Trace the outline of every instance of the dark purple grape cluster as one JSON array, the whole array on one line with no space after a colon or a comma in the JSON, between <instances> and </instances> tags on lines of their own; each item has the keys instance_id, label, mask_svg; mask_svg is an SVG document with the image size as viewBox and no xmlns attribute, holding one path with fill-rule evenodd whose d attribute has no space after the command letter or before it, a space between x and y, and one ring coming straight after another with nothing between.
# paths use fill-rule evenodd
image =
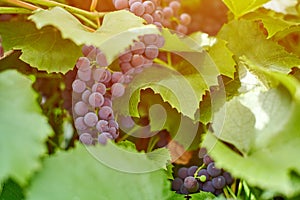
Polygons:
<instances>
[{"instance_id":1,"label":"dark purple grape cluster","mask_svg":"<svg viewBox=\"0 0 300 200\"><path fill-rule=\"evenodd\" d=\"M180 33L185 34L189 31L187 27L191 22L191 18L189 14L185 13L180 13L181 3L177 0L163 2L159 0L144 0L146 1L140 0L113 0L113 3L116 9L120 10L124 9L129 11L142 18L149 24L153 24L160 28L164 27L175 30ZM166 4L168 6L162 6Z\"/></svg>"},{"instance_id":2,"label":"dark purple grape cluster","mask_svg":"<svg viewBox=\"0 0 300 200\"><path fill-rule=\"evenodd\" d=\"M210 192L215 195L219 195L223 193L223 188L232 184L233 183L233 179L230 173L226 172L222 169L216 168L214 161L206 153L203 158L203 164L200 168L199 166L183 167L179 168L177 173L177 177L172 181L172 190L173 190L180 194L186 194L196 193L201 191Z\"/></svg>"},{"instance_id":3,"label":"dark purple grape cluster","mask_svg":"<svg viewBox=\"0 0 300 200\"><path fill-rule=\"evenodd\" d=\"M118 124L115 120L114 113L112 107L112 99L120 97L125 93L125 87L124 83L127 77L123 73L119 72L111 72L107 65L106 57L99 49L92 46L84 46L82 50L84 57L80 57L77 61L76 66L78 70L76 79L72 82L73 98L73 109L74 123L79 135L79 140L83 143L88 145L95 144L97 140L100 144L106 144L108 138L112 140L117 138L119 134L119 128Z\"/></svg>"},{"instance_id":4,"label":"dark purple grape cluster","mask_svg":"<svg viewBox=\"0 0 300 200\"><path fill-rule=\"evenodd\" d=\"M2 45L2 38L0 35L0 58L4 56L4 49Z\"/></svg>"},{"instance_id":5,"label":"dark purple grape cluster","mask_svg":"<svg viewBox=\"0 0 300 200\"><path fill-rule=\"evenodd\" d=\"M139 40L134 42L130 47L126 49L124 53L120 54L119 59L119 64L121 69L123 73L129 75L137 73L140 73L143 69L144 68L151 66L153 64L153 60L158 57L159 53L159 48L163 47L163 46L165 42L164 37L157 34L146 34L146 35L139 37Z\"/></svg>"}]
</instances>

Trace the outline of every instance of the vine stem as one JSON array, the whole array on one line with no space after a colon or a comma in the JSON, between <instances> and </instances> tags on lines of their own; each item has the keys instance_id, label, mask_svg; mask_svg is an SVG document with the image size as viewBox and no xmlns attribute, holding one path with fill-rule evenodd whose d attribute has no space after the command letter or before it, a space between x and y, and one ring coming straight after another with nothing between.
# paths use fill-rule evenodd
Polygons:
<instances>
[{"instance_id":1,"label":"vine stem","mask_svg":"<svg viewBox=\"0 0 300 200\"><path fill-rule=\"evenodd\" d=\"M3 14L30 14L33 12L29 9L16 7L0 7L0 13Z\"/></svg>"},{"instance_id":2,"label":"vine stem","mask_svg":"<svg viewBox=\"0 0 300 200\"><path fill-rule=\"evenodd\" d=\"M38 9L40 8L36 6L19 0L5 0L3 1L20 7L28 9L33 11L34 10Z\"/></svg>"},{"instance_id":3,"label":"vine stem","mask_svg":"<svg viewBox=\"0 0 300 200\"><path fill-rule=\"evenodd\" d=\"M34 3L32 4L37 4L49 7L54 7L56 6L61 7L73 13L79 14L89 18L91 19L95 19L103 17L107 12L91 12L81 9L71 6L61 3L49 0L24 0L25 2ZM8 1L16 1L14 0L5 0Z\"/></svg>"}]
</instances>

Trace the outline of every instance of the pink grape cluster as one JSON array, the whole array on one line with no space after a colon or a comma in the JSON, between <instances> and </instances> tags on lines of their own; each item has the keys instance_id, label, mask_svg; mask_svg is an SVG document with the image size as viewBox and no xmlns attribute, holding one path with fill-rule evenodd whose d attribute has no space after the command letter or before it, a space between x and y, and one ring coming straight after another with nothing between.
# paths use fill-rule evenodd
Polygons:
<instances>
[{"instance_id":1,"label":"pink grape cluster","mask_svg":"<svg viewBox=\"0 0 300 200\"><path fill-rule=\"evenodd\" d=\"M163 47L163 46L165 42L164 37L157 34L146 34L146 35L139 37L139 40L134 42L130 47L126 49L124 53L120 54L119 59L119 64L121 69L123 73L129 76L133 74L140 73L143 69L144 68L151 66L153 64L153 60L158 57L159 53L159 48Z\"/></svg>"},{"instance_id":2,"label":"pink grape cluster","mask_svg":"<svg viewBox=\"0 0 300 200\"><path fill-rule=\"evenodd\" d=\"M76 66L78 70L76 79L72 82L73 98L73 109L74 123L79 135L79 140L83 143L89 145L95 144L97 140L102 144L106 144L108 138L112 140L117 138L119 134L119 128L118 124L115 120L112 105L112 99L114 98L121 97L125 91L124 81L126 77L120 72L111 72L107 67L106 57L99 49L92 46L84 46L83 51L84 57L80 57L77 61Z\"/></svg>"},{"instance_id":3,"label":"pink grape cluster","mask_svg":"<svg viewBox=\"0 0 300 200\"><path fill-rule=\"evenodd\" d=\"M146 1L140 0L113 0L113 3L116 9L120 10L124 9L129 11L142 18L149 24L154 24L160 28L164 27L175 30L182 34L187 34L188 30L187 26L191 23L191 18L189 14L185 13L180 13L181 3L175 0L168 2L168 6L163 7L160 0L144 0Z\"/></svg>"}]
</instances>

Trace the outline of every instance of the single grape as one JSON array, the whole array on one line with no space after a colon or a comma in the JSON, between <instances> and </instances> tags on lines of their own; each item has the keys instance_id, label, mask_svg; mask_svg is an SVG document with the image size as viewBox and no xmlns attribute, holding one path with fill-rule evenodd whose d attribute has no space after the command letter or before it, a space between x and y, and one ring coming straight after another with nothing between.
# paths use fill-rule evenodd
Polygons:
<instances>
[{"instance_id":1,"label":"single grape","mask_svg":"<svg viewBox=\"0 0 300 200\"><path fill-rule=\"evenodd\" d=\"M104 120L99 120L96 125L96 129L100 132L102 133L103 132L108 132L109 130L109 125L108 121Z\"/></svg>"},{"instance_id":2,"label":"single grape","mask_svg":"<svg viewBox=\"0 0 300 200\"><path fill-rule=\"evenodd\" d=\"M119 60L121 63L125 62L123 63L127 62L130 62L132 58L133 54L132 56L132 52L127 50L128 51L126 51L119 56Z\"/></svg>"},{"instance_id":3,"label":"single grape","mask_svg":"<svg viewBox=\"0 0 300 200\"><path fill-rule=\"evenodd\" d=\"M116 9L121 10L129 7L128 0L114 0L113 2Z\"/></svg>"},{"instance_id":4,"label":"single grape","mask_svg":"<svg viewBox=\"0 0 300 200\"><path fill-rule=\"evenodd\" d=\"M194 176L194 175L198 168L198 166L192 166L188 168L188 176Z\"/></svg>"},{"instance_id":5,"label":"single grape","mask_svg":"<svg viewBox=\"0 0 300 200\"><path fill-rule=\"evenodd\" d=\"M184 13L180 15L180 23L185 26L188 26L191 22L191 16L189 14L185 13Z\"/></svg>"},{"instance_id":6,"label":"single grape","mask_svg":"<svg viewBox=\"0 0 300 200\"><path fill-rule=\"evenodd\" d=\"M89 110L87 104L82 101L77 102L74 106L74 110L75 114L79 115L80 116L84 116L88 111Z\"/></svg>"},{"instance_id":7,"label":"single grape","mask_svg":"<svg viewBox=\"0 0 300 200\"><path fill-rule=\"evenodd\" d=\"M197 191L199 189L199 185L197 180L192 176L189 176L185 178L184 181L184 187L187 188L188 191L192 193Z\"/></svg>"},{"instance_id":8,"label":"single grape","mask_svg":"<svg viewBox=\"0 0 300 200\"><path fill-rule=\"evenodd\" d=\"M113 97L119 97L123 96L125 92L125 88L123 84L121 83L114 83L111 88L111 93Z\"/></svg>"},{"instance_id":9,"label":"single grape","mask_svg":"<svg viewBox=\"0 0 300 200\"><path fill-rule=\"evenodd\" d=\"M153 59L157 57L159 53L159 51L157 47L158 46L152 45L148 45L145 50L145 56L149 59Z\"/></svg>"},{"instance_id":10,"label":"single grape","mask_svg":"<svg viewBox=\"0 0 300 200\"><path fill-rule=\"evenodd\" d=\"M158 37L154 45L155 45L159 48L162 48L164 46L165 42L165 40L163 36L159 35L158 36Z\"/></svg>"},{"instance_id":11,"label":"single grape","mask_svg":"<svg viewBox=\"0 0 300 200\"><path fill-rule=\"evenodd\" d=\"M172 190L177 191L179 191L181 187L183 184L183 180L180 178L176 177L172 182Z\"/></svg>"},{"instance_id":12,"label":"single grape","mask_svg":"<svg viewBox=\"0 0 300 200\"><path fill-rule=\"evenodd\" d=\"M93 75L94 80L98 82L105 82L103 83L109 82L111 78L111 74L110 71L106 70L108 69L102 68L98 68L94 70Z\"/></svg>"},{"instance_id":13,"label":"single grape","mask_svg":"<svg viewBox=\"0 0 300 200\"><path fill-rule=\"evenodd\" d=\"M100 50L98 48L94 47L94 49L92 49L86 57L91 61L94 61L95 60L98 53L100 53Z\"/></svg>"},{"instance_id":14,"label":"single grape","mask_svg":"<svg viewBox=\"0 0 300 200\"><path fill-rule=\"evenodd\" d=\"M219 176L221 174L222 170L218 168L215 167L215 163L213 162L211 162L207 167L207 171L209 174L210 175L213 177Z\"/></svg>"},{"instance_id":15,"label":"single grape","mask_svg":"<svg viewBox=\"0 0 300 200\"><path fill-rule=\"evenodd\" d=\"M113 128L119 129L119 127L118 123L114 120L109 120L109 127L115 127Z\"/></svg>"},{"instance_id":16,"label":"single grape","mask_svg":"<svg viewBox=\"0 0 300 200\"><path fill-rule=\"evenodd\" d=\"M93 112L88 112L84 117L84 122L87 126L92 127L96 125L98 121L98 119L97 115Z\"/></svg>"},{"instance_id":17,"label":"single grape","mask_svg":"<svg viewBox=\"0 0 300 200\"><path fill-rule=\"evenodd\" d=\"M121 69L123 73L126 73L132 69L134 68L132 67L131 63L127 62L123 62L125 63L121 63L120 66Z\"/></svg>"},{"instance_id":18,"label":"single grape","mask_svg":"<svg viewBox=\"0 0 300 200\"><path fill-rule=\"evenodd\" d=\"M226 181L224 177L222 176L218 176L214 178L213 177L212 182L213 186L217 189L221 189L225 187L226 183Z\"/></svg>"},{"instance_id":19,"label":"single grape","mask_svg":"<svg viewBox=\"0 0 300 200\"><path fill-rule=\"evenodd\" d=\"M118 81L122 78L123 74L122 72L114 72L113 71L111 81L114 83L120 82Z\"/></svg>"},{"instance_id":20,"label":"single grape","mask_svg":"<svg viewBox=\"0 0 300 200\"><path fill-rule=\"evenodd\" d=\"M106 93L106 86L102 83L95 83L92 87L92 92L98 92L103 95Z\"/></svg>"},{"instance_id":21,"label":"single grape","mask_svg":"<svg viewBox=\"0 0 300 200\"><path fill-rule=\"evenodd\" d=\"M110 98L105 97L104 100L104 102L102 106L105 106L112 107L112 102Z\"/></svg>"},{"instance_id":22,"label":"single grape","mask_svg":"<svg viewBox=\"0 0 300 200\"><path fill-rule=\"evenodd\" d=\"M143 37L143 42L147 45L152 45L156 44L158 37L158 35L156 34L145 34Z\"/></svg>"},{"instance_id":23,"label":"single grape","mask_svg":"<svg viewBox=\"0 0 300 200\"><path fill-rule=\"evenodd\" d=\"M95 47L92 45L84 45L82 48L82 52L84 56L87 56L92 50L96 48L97 47Z\"/></svg>"},{"instance_id":24,"label":"single grape","mask_svg":"<svg viewBox=\"0 0 300 200\"><path fill-rule=\"evenodd\" d=\"M79 136L79 140L84 144L88 145L92 145L93 143L93 137L88 133L83 133Z\"/></svg>"},{"instance_id":25,"label":"single grape","mask_svg":"<svg viewBox=\"0 0 300 200\"><path fill-rule=\"evenodd\" d=\"M147 0L143 2L143 4L145 8L145 13L150 14L152 14L156 8L155 4L152 2Z\"/></svg>"},{"instance_id":26,"label":"single grape","mask_svg":"<svg viewBox=\"0 0 300 200\"><path fill-rule=\"evenodd\" d=\"M118 131L115 127L110 127L108 132L111 134L114 139L115 139L119 136Z\"/></svg>"},{"instance_id":27,"label":"single grape","mask_svg":"<svg viewBox=\"0 0 300 200\"><path fill-rule=\"evenodd\" d=\"M206 154L207 156L207 152L206 148L200 148L199 152L198 153L198 157L201 159L203 159ZM203 162L204 162L204 161L203 160Z\"/></svg>"},{"instance_id":28,"label":"single grape","mask_svg":"<svg viewBox=\"0 0 300 200\"><path fill-rule=\"evenodd\" d=\"M215 162L213 160L209 155L205 154L203 158L203 162L205 165L209 165L211 162Z\"/></svg>"},{"instance_id":29,"label":"single grape","mask_svg":"<svg viewBox=\"0 0 300 200\"><path fill-rule=\"evenodd\" d=\"M206 169L202 169L198 171L197 176L201 182L207 182L205 181L209 180L210 176Z\"/></svg>"},{"instance_id":30,"label":"single grape","mask_svg":"<svg viewBox=\"0 0 300 200\"><path fill-rule=\"evenodd\" d=\"M212 181L208 181L204 183L202 189L203 191L208 192L214 193L215 191L215 189L212 183Z\"/></svg>"},{"instance_id":31,"label":"single grape","mask_svg":"<svg viewBox=\"0 0 300 200\"><path fill-rule=\"evenodd\" d=\"M133 54L143 54L145 50L145 44L143 42L137 41L139 42L133 42L135 43L131 46L131 50Z\"/></svg>"},{"instance_id":32,"label":"single grape","mask_svg":"<svg viewBox=\"0 0 300 200\"><path fill-rule=\"evenodd\" d=\"M89 95L90 97L91 91L89 90L85 90L82 94L81 98L83 102L88 103Z\"/></svg>"},{"instance_id":33,"label":"single grape","mask_svg":"<svg viewBox=\"0 0 300 200\"><path fill-rule=\"evenodd\" d=\"M144 64L144 57L141 55L136 54L134 55L133 56L131 62L132 67L136 67L141 66Z\"/></svg>"},{"instance_id":34,"label":"single grape","mask_svg":"<svg viewBox=\"0 0 300 200\"><path fill-rule=\"evenodd\" d=\"M231 185L233 182L233 178L229 172L223 172L222 176L225 178L226 182L227 185Z\"/></svg>"},{"instance_id":35,"label":"single grape","mask_svg":"<svg viewBox=\"0 0 300 200\"><path fill-rule=\"evenodd\" d=\"M99 114L100 119L107 120L113 119L113 112L112 108L107 106L103 106L99 111L98 116Z\"/></svg>"},{"instance_id":36,"label":"single grape","mask_svg":"<svg viewBox=\"0 0 300 200\"><path fill-rule=\"evenodd\" d=\"M154 20L154 22L162 22L164 18L164 15L162 11L160 10L155 10L152 14L152 16Z\"/></svg>"},{"instance_id":37,"label":"single grape","mask_svg":"<svg viewBox=\"0 0 300 200\"><path fill-rule=\"evenodd\" d=\"M157 28L161 31L163 27L162 23L160 22L155 21L153 24L156 25Z\"/></svg>"},{"instance_id":38,"label":"single grape","mask_svg":"<svg viewBox=\"0 0 300 200\"><path fill-rule=\"evenodd\" d=\"M145 12L145 8L143 4L140 2L137 2L133 3L130 7L130 11L136 15L138 16L142 16Z\"/></svg>"},{"instance_id":39,"label":"single grape","mask_svg":"<svg viewBox=\"0 0 300 200\"><path fill-rule=\"evenodd\" d=\"M77 79L73 81L72 86L73 91L77 93L82 93L86 88L86 83L84 81Z\"/></svg>"},{"instance_id":40,"label":"single grape","mask_svg":"<svg viewBox=\"0 0 300 200\"><path fill-rule=\"evenodd\" d=\"M98 92L93 92L89 97L89 103L92 107L97 108L95 107L100 107L102 106L104 102L104 98L102 94Z\"/></svg>"},{"instance_id":41,"label":"single grape","mask_svg":"<svg viewBox=\"0 0 300 200\"><path fill-rule=\"evenodd\" d=\"M183 184L180 189L180 193L183 194L187 194L185 195L189 194L189 192L187 188L186 187L185 188Z\"/></svg>"},{"instance_id":42,"label":"single grape","mask_svg":"<svg viewBox=\"0 0 300 200\"><path fill-rule=\"evenodd\" d=\"M76 64L76 68L77 66L78 70L82 71L86 71L90 69L90 60L88 58L84 57L80 57L77 61Z\"/></svg>"},{"instance_id":43,"label":"single grape","mask_svg":"<svg viewBox=\"0 0 300 200\"><path fill-rule=\"evenodd\" d=\"M181 179L185 179L188 175L188 168L184 167L181 167L178 171L178 177L183 178Z\"/></svg>"},{"instance_id":44,"label":"single grape","mask_svg":"<svg viewBox=\"0 0 300 200\"><path fill-rule=\"evenodd\" d=\"M84 117L79 117L75 119L74 124L76 129L80 131L83 131L87 129L88 128L85 124L83 118Z\"/></svg>"},{"instance_id":45,"label":"single grape","mask_svg":"<svg viewBox=\"0 0 300 200\"><path fill-rule=\"evenodd\" d=\"M89 69L85 71L78 70L77 74L79 79L81 79L83 81L87 82L91 79L91 75L92 71L93 70Z\"/></svg>"},{"instance_id":46,"label":"single grape","mask_svg":"<svg viewBox=\"0 0 300 200\"><path fill-rule=\"evenodd\" d=\"M178 31L178 32L183 34L187 34L188 30L187 27L181 24L178 24L177 28L176 26L176 31Z\"/></svg>"},{"instance_id":47,"label":"single grape","mask_svg":"<svg viewBox=\"0 0 300 200\"><path fill-rule=\"evenodd\" d=\"M101 67L104 67L108 65L106 58L106 56L102 53L104 52L99 52L96 56L96 60L97 64Z\"/></svg>"},{"instance_id":48,"label":"single grape","mask_svg":"<svg viewBox=\"0 0 300 200\"><path fill-rule=\"evenodd\" d=\"M98 135L98 142L101 144L105 145L106 144L108 139L112 139L111 140L113 139L110 133L104 132Z\"/></svg>"},{"instance_id":49,"label":"single grape","mask_svg":"<svg viewBox=\"0 0 300 200\"><path fill-rule=\"evenodd\" d=\"M174 14L173 9L170 7L165 7L163 10L165 20L167 17L167 19L171 18Z\"/></svg>"},{"instance_id":50,"label":"single grape","mask_svg":"<svg viewBox=\"0 0 300 200\"><path fill-rule=\"evenodd\" d=\"M173 1L169 3L169 7L172 8L174 13L177 13L179 10L181 6L180 2L177 1Z\"/></svg>"},{"instance_id":51,"label":"single grape","mask_svg":"<svg viewBox=\"0 0 300 200\"><path fill-rule=\"evenodd\" d=\"M145 13L142 17L147 23L148 24L152 24L154 21L153 17L149 14L147 13Z\"/></svg>"}]
</instances>

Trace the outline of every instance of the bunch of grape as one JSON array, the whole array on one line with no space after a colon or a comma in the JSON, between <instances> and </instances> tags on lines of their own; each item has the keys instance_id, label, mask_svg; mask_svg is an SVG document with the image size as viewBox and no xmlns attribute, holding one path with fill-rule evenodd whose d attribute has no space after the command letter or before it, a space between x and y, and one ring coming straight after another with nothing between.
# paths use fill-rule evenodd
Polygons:
<instances>
[{"instance_id":1,"label":"bunch of grape","mask_svg":"<svg viewBox=\"0 0 300 200\"><path fill-rule=\"evenodd\" d=\"M183 194L187 194L196 193L201 191L210 192L215 195L219 195L223 193L223 188L232 184L233 183L233 179L230 173L226 172L222 169L217 168L213 160L206 154L203 158L203 164L201 167L197 166L192 166L188 168L182 167L178 170L177 177L172 182L172 189L178 193Z\"/></svg>"},{"instance_id":2,"label":"bunch of grape","mask_svg":"<svg viewBox=\"0 0 300 200\"><path fill-rule=\"evenodd\" d=\"M159 48L163 47L163 46L165 42L164 37L157 34L147 34L145 35L140 37L138 41L134 41L133 45L126 49L124 53L120 54L119 59L119 64L121 69L123 73L127 75L127 77L133 74L140 73L143 69L144 68L151 66L153 64L153 60L158 57L159 53Z\"/></svg>"},{"instance_id":3,"label":"bunch of grape","mask_svg":"<svg viewBox=\"0 0 300 200\"><path fill-rule=\"evenodd\" d=\"M73 98L73 113L75 126L79 134L79 138L81 142L88 145L95 144L97 140L100 144L106 144L108 138L112 140L117 138L119 134L118 128L118 124L115 120L112 108L112 99L115 98L120 97L125 93L124 78L122 72L111 72L107 67L106 57L99 49L92 46L84 46L83 51L84 57L80 57L77 61L76 66L78 70L76 79L72 82Z\"/></svg>"},{"instance_id":4,"label":"bunch of grape","mask_svg":"<svg viewBox=\"0 0 300 200\"><path fill-rule=\"evenodd\" d=\"M179 13L181 6L180 2L175 0L167 3L167 6L163 7L161 3L166 3L159 0L144 0L146 1L140 0L113 0L113 5L114 3L115 8L119 10L124 9L128 10L138 16L143 18L148 24L153 24L160 28L164 27L175 30L182 34L187 34L188 30L187 26L191 23L191 18L189 14L185 13Z\"/></svg>"},{"instance_id":5,"label":"bunch of grape","mask_svg":"<svg viewBox=\"0 0 300 200\"><path fill-rule=\"evenodd\" d=\"M4 56L4 49L2 45L2 38L0 35L0 58Z\"/></svg>"}]
</instances>

